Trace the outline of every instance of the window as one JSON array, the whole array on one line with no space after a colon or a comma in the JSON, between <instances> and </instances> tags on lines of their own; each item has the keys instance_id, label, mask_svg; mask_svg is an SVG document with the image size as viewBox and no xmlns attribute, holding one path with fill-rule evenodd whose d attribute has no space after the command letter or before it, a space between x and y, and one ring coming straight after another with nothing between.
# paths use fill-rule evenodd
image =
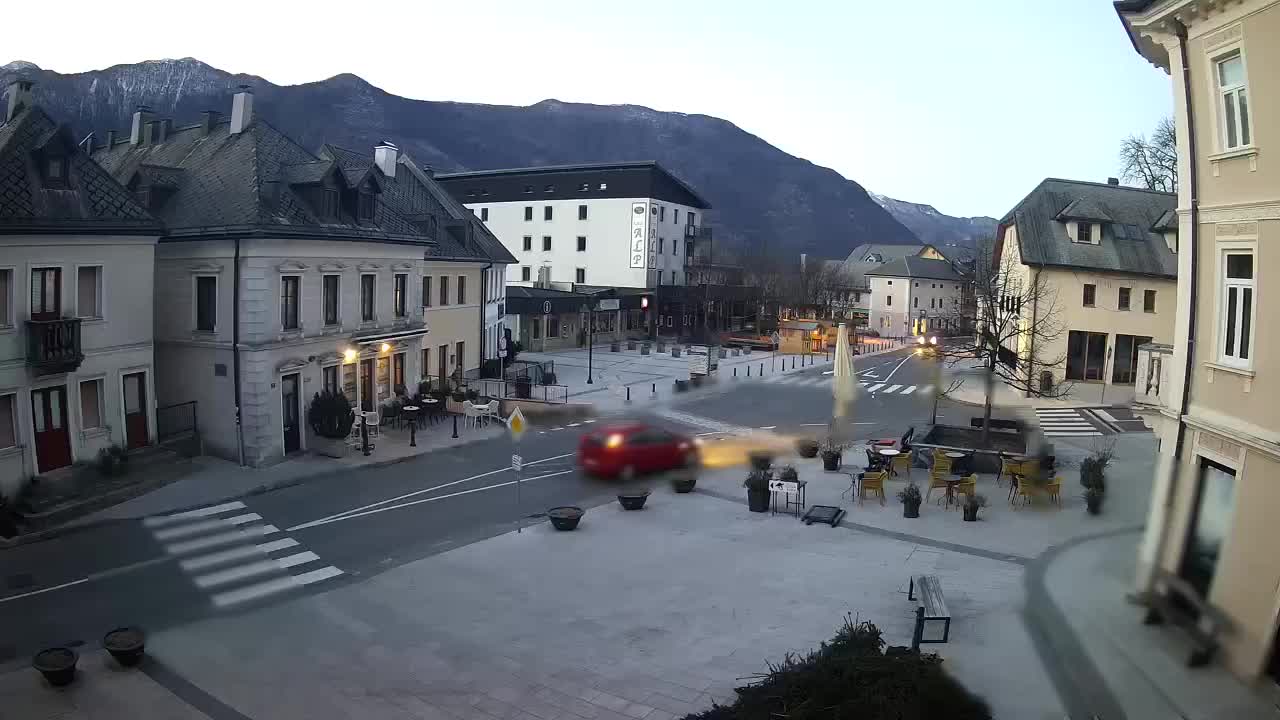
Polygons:
<instances>
[{"instance_id":1,"label":"window","mask_svg":"<svg viewBox=\"0 0 1280 720\"><path fill-rule=\"evenodd\" d=\"M446 276L441 276L440 280L439 297L439 306L447 306L449 303L449 278Z\"/></svg>"},{"instance_id":2,"label":"window","mask_svg":"<svg viewBox=\"0 0 1280 720\"><path fill-rule=\"evenodd\" d=\"M370 220L374 218L375 201L374 194L367 192L360 192L358 195L358 215L359 219Z\"/></svg>"},{"instance_id":3,"label":"window","mask_svg":"<svg viewBox=\"0 0 1280 720\"><path fill-rule=\"evenodd\" d=\"M102 266L91 266L77 268L77 316L81 318L102 318Z\"/></svg>"},{"instance_id":4,"label":"window","mask_svg":"<svg viewBox=\"0 0 1280 720\"><path fill-rule=\"evenodd\" d=\"M586 220L588 217L588 206L585 204L580 204L578 207L578 220Z\"/></svg>"},{"instance_id":5,"label":"window","mask_svg":"<svg viewBox=\"0 0 1280 720\"><path fill-rule=\"evenodd\" d=\"M532 236L523 236L523 242L522 249L527 252L532 250Z\"/></svg>"},{"instance_id":6,"label":"window","mask_svg":"<svg viewBox=\"0 0 1280 720\"><path fill-rule=\"evenodd\" d=\"M486 222L489 220L489 208L485 207L486 208L481 208L481 212L480 217L481 221Z\"/></svg>"},{"instance_id":7,"label":"window","mask_svg":"<svg viewBox=\"0 0 1280 720\"><path fill-rule=\"evenodd\" d=\"M331 326L339 324L339 300L340 276L331 274L322 276L322 287L323 321L325 326Z\"/></svg>"},{"instance_id":8,"label":"window","mask_svg":"<svg viewBox=\"0 0 1280 720\"><path fill-rule=\"evenodd\" d=\"M532 339L540 339L542 334L543 324L542 318L535 316L530 324L530 333Z\"/></svg>"},{"instance_id":9,"label":"window","mask_svg":"<svg viewBox=\"0 0 1280 720\"><path fill-rule=\"evenodd\" d=\"M685 242L686 252L686 257L692 257L694 253L694 245L692 241Z\"/></svg>"},{"instance_id":10,"label":"window","mask_svg":"<svg viewBox=\"0 0 1280 720\"><path fill-rule=\"evenodd\" d=\"M587 239L583 236L577 236L577 252L585 252Z\"/></svg>"},{"instance_id":11,"label":"window","mask_svg":"<svg viewBox=\"0 0 1280 720\"><path fill-rule=\"evenodd\" d=\"M1077 224L1077 242L1081 243L1092 244L1092 224L1081 222Z\"/></svg>"},{"instance_id":12,"label":"window","mask_svg":"<svg viewBox=\"0 0 1280 720\"><path fill-rule=\"evenodd\" d=\"M544 206L544 221L551 221L553 218L553 206Z\"/></svg>"},{"instance_id":13,"label":"window","mask_svg":"<svg viewBox=\"0 0 1280 720\"><path fill-rule=\"evenodd\" d=\"M1238 53L1217 62L1217 76L1222 105L1223 148L1228 150L1249 145L1251 141L1251 131L1245 84L1245 70L1241 56Z\"/></svg>"},{"instance_id":14,"label":"window","mask_svg":"<svg viewBox=\"0 0 1280 720\"><path fill-rule=\"evenodd\" d=\"M524 185L523 190L524 194L530 194L534 192L534 188L533 185Z\"/></svg>"},{"instance_id":15,"label":"window","mask_svg":"<svg viewBox=\"0 0 1280 720\"><path fill-rule=\"evenodd\" d=\"M679 212L680 212L678 208L673 208L673 224L679 225Z\"/></svg>"},{"instance_id":16,"label":"window","mask_svg":"<svg viewBox=\"0 0 1280 720\"><path fill-rule=\"evenodd\" d=\"M466 276L457 276L457 304L466 304Z\"/></svg>"},{"instance_id":17,"label":"window","mask_svg":"<svg viewBox=\"0 0 1280 720\"><path fill-rule=\"evenodd\" d=\"M554 184L545 184L543 190L545 193L549 193L554 192L555 188Z\"/></svg>"},{"instance_id":18,"label":"window","mask_svg":"<svg viewBox=\"0 0 1280 720\"><path fill-rule=\"evenodd\" d=\"M0 449L16 447L17 443L16 430L17 425L15 414L16 406L14 394L0 396Z\"/></svg>"},{"instance_id":19,"label":"window","mask_svg":"<svg viewBox=\"0 0 1280 720\"><path fill-rule=\"evenodd\" d=\"M679 244L674 238L673 240L672 247L673 255L678 255L678 250Z\"/></svg>"},{"instance_id":20,"label":"window","mask_svg":"<svg viewBox=\"0 0 1280 720\"><path fill-rule=\"evenodd\" d=\"M935 299L931 297L930 302L930 309L935 309Z\"/></svg>"},{"instance_id":21,"label":"window","mask_svg":"<svg viewBox=\"0 0 1280 720\"><path fill-rule=\"evenodd\" d=\"M339 392L339 365L332 365L322 368L322 390L326 392L335 393Z\"/></svg>"},{"instance_id":22,"label":"window","mask_svg":"<svg viewBox=\"0 0 1280 720\"><path fill-rule=\"evenodd\" d=\"M300 276L293 275L281 276L281 327L286 330L293 330L299 328L298 302L299 296Z\"/></svg>"},{"instance_id":23,"label":"window","mask_svg":"<svg viewBox=\"0 0 1280 720\"><path fill-rule=\"evenodd\" d=\"M466 365L465 362L465 342L460 341L456 343L455 369L465 370Z\"/></svg>"},{"instance_id":24,"label":"window","mask_svg":"<svg viewBox=\"0 0 1280 720\"><path fill-rule=\"evenodd\" d=\"M1234 365L1248 366L1251 356L1251 332L1254 298L1254 273L1252 252L1229 252L1224 255L1224 274L1221 304L1220 341L1223 362Z\"/></svg>"},{"instance_id":25,"label":"window","mask_svg":"<svg viewBox=\"0 0 1280 720\"><path fill-rule=\"evenodd\" d=\"M55 319L61 315L61 268L33 268L31 272L31 309L32 319L40 320Z\"/></svg>"},{"instance_id":26,"label":"window","mask_svg":"<svg viewBox=\"0 0 1280 720\"><path fill-rule=\"evenodd\" d=\"M421 351L421 364L420 371L421 377L425 379L430 377L430 362L431 348L423 348Z\"/></svg>"},{"instance_id":27,"label":"window","mask_svg":"<svg viewBox=\"0 0 1280 720\"><path fill-rule=\"evenodd\" d=\"M422 290L421 303L423 307L430 307L432 304L432 280L431 276L424 276L422 279Z\"/></svg>"},{"instance_id":28,"label":"window","mask_svg":"<svg viewBox=\"0 0 1280 720\"><path fill-rule=\"evenodd\" d=\"M585 283L585 268L576 268L575 273L575 283Z\"/></svg>"},{"instance_id":29,"label":"window","mask_svg":"<svg viewBox=\"0 0 1280 720\"><path fill-rule=\"evenodd\" d=\"M1118 290L1118 309L1122 311L1126 311L1130 310L1131 300L1131 288L1125 287L1120 287Z\"/></svg>"},{"instance_id":30,"label":"window","mask_svg":"<svg viewBox=\"0 0 1280 720\"><path fill-rule=\"evenodd\" d=\"M672 269L671 274L671 283L673 284L677 284L677 280L676 271Z\"/></svg>"},{"instance_id":31,"label":"window","mask_svg":"<svg viewBox=\"0 0 1280 720\"><path fill-rule=\"evenodd\" d=\"M1094 307L1096 302L1096 284L1083 284L1083 297L1082 302L1085 307Z\"/></svg>"},{"instance_id":32,"label":"window","mask_svg":"<svg viewBox=\"0 0 1280 720\"><path fill-rule=\"evenodd\" d=\"M608 186L606 185L608 184L603 182L599 184L598 189L601 190L607 190Z\"/></svg>"},{"instance_id":33,"label":"window","mask_svg":"<svg viewBox=\"0 0 1280 720\"><path fill-rule=\"evenodd\" d=\"M79 384L81 415L81 430L101 429L104 425L102 403L103 395L103 381L98 379L83 381Z\"/></svg>"},{"instance_id":34,"label":"window","mask_svg":"<svg viewBox=\"0 0 1280 720\"><path fill-rule=\"evenodd\" d=\"M406 353L397 353L392 356L392 379L393 391L400 394L406 391L405 384L405 365Z\"/></svg>"},{"instance_id":35,"label":"window","mask_svg":"<svg viewBox=\"0 0 1280 720\"><path fill-rule=\"evenodd\" d=\"M524 221L532 221L533 215L533 206L524 206Z\"/></svg>"},{"instance_id":36,"label":"window","mask_svg":"<svg viewBox=\"0 0 1280 720\"><path fill-rule=\"evenodd\" d=\"M659 238L658 243L658 254L664 254L664 248L665 238Z\"/></svg>"},{"instance_id":37,"label":"window","mask_svg":"<svg viewBox=\"0 0 1280 720\"><path fill-rule=\"evenodd\" d=\"M1136 336L1117 334L1113 354L1113 365L1111 383L1116 384L1134 384L1137 373L1138 347L1149 342L1153 339L1148 336Z\"/></svg>"},{"instance_id":38,"label":"window","mask_svg":"<svg viewBox=\"0 0 1280 720\"><path fill-rule=\"evenodd\" d=\"M542 251L551 251L551 243L552 239L551 236L542 236Z\"/></svg>"},{"instance_id":39,"label":"window","mask_svg":"<svg viewBox=\"0 0 1280 720\"><path fill-rule=\"evenodd\" d=\"M913 307L918 308L919 306L919 297L917 296L913 298Z\"/></svg>"},{"instance_id":40,"label":"window","mask_svg":"<svg viewBox=\"0 0 1280 720\"><path fill-rule=\"evenodd\" d=\"M665 206L659 206L659 221L665 221Z\"/></svg>"},{"instance_id":41,"label":"window","mask_svg":"<svg viewBox=\"0 0 1280 720\"><path fill-rule=\"evenodd\" d=\"M361 318L362 322L372 322L376 319L375 304L376 276L372 274L361 275Z\"/></svg>"},{"instance_id":42,"label":"window","mask_svg":"<svg viewBox=\"0 0 1280 720\"><path fill-rule=\"evenodd\" d=\"M1232 525L1236 471L1208 460L1200 458L1201 465L1196 491L1196 501L1191 528L1186 537L1185 548L1178 574L1204 596L1208 595L1215 575L1220 552L1227 539L1227 535Z\"/></svg>"},{"instance_id":43,"label":"window","mask_svg":"<svg viewBox=\"0 0 1280 720\"><path fill-rule=\"evenodd\" d=\"M1066 364L1066 378L1070 380L1100 380L1104 379L1107 338L1106 333L1097 333L1069 330Z\"/></svg>"},{"instance_id":44,"label":"window","mask_svg":"<svg viewBox=\"0 0 1280 720\"><path fill-rule=\"evenodd\" d=\"M216 331L217 278L213 276L196 276L196 331L211 333Z\"/></svg>"},{"instance_id":45,"label":"window","mask_svg":"<svg viewBox=\"0 0 1280 720\"><path fill-rule=\"evenodd\" d=\"M893 295L887 295L886 298L886 306L892 306Z\"/></svg>"},{"instance_id":46,"label":"window","mask_svg":"<svg viewBox=\"0 0 1280 720\"><path fill-rule=\"evenodd\" d=\"M1156 312L1156 290L1144 290L1144 312L1152 313Z\"/></svg>"},{"instance_id":47,"label":"window","mask_svg":"<svg viewBox=\"0 0 1280 720\"><path fill-rule=\"evenodd\" d=\"M12 287L13 269L0 269L0 328L11 326L13 323L11 309Z\"/></svg>"},{"instance_id":48,"label":"window","mask_svg":"<svg viewBox=\"0 0 1280 720\"><path fill-rule=\"evenodd\" d=\"M394 275L393 296L393 308L394 316L400 318L406 317L407 313L407 285L408 275L398 273Z\"/></svg>"},{"instance_id":49,"label":"window","mask_svg":"<svg viewBox=\"0 0 1280 720\"><path fill-rule=\"evenodd\" d=\"M581 192L589 191L590 187L590 183L584 183L579 184L577 189Z\"/></svg>"},{"instance_id":50,"label":"window","mask_svg":"<svg viewBox=\"0 0 1280 720\"><path fill-rule=\"evenodd\" d=\"M521 266L521 281L527 282L531 280L531 268L528 266Z\"/></svg>"}]
</instances>

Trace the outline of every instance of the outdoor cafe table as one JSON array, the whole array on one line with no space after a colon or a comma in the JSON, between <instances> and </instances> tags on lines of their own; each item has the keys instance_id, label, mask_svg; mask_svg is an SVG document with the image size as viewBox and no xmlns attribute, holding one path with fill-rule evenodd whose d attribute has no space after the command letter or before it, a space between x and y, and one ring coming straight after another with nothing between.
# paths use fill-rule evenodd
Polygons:
<instances>
[{"instance_id":1,"label":"outdoor cafe table","mask_svg":"<svg viewBox=\"0 0 1280 720\"><path fill-rule=\"evenodd\" d=\"M402 412L409 414L409 423L416 423L418 419L419 407L414 405L406 405L401 408Z\"/></svg>"},{"instance_id":2,"label":"outdoor cafe table","mask_svg":"<svg viewBox=\"0 0 1280 720\"><path fill-rule=\"evenodd\" d=\"M433 411L426 416L434 421L434 406L440 402L437 399L429 397L424 397L419 400L422 404L429 406L427 409Z\"/></svg>"}]
</instances>

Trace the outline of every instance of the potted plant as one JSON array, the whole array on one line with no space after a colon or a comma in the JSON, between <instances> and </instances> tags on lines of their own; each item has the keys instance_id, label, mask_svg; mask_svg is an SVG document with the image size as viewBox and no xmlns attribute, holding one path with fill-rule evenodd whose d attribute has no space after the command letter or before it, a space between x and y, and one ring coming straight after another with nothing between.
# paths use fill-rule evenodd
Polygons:
<instances>
[{"instance_id":1,"label":"potted plant","mask_svg":"<svg viewBox=\"0 0 1280 720\"><path fill-rule=\"evenodd\" d=\"M695 467L689 467L673 471L670 477L673 490L677 493L689 493L693 491L696 485L697 476Z\"/></svg>"},{"instance_id":2,"label":"potted plant","mask_svg":"<svg viewBox=\"0 0 1280 720\"><path fill-rule=\"evenodd\" d=\"M666 342L663 340L658 340L656 344L656 352L663 353L667 351Z\"/></svg>"},{"instance_id":3,"label":"potted plant","mask_svg":"<svg viewBox=\"0 0 1280 720\"><path fill-rule=\"evenodd\" d=\"M987 503L985 496L978 494L969 494L966 498L962 507L963 511L963 521L977 521L979 509L985 507Z\"/></svg>"},{"instance_id":4,"label":"potted plant","mask_svg":"<svg viewBox=\"0 0 1280 720\"><path fill-rule=\"evenodd\" d=\"M825 471L838 471L841 465L843 445L839 443L832 437L828 436L823 442L821 448L821 455Z\"/></svg>"},{"instance_id":5,"label":"potted plant","mask_svg":"<svg viewBox=\"0 0 1280 720\"><path fill-rule=\"evenodd\" d=\"M651 351L651 347L650 343L646 342L640 347L641 355L650 355Z\"/></svg>"},{"instance_id":6,"label":"potted plant","mask_svg":"<svg viewBox=\"0 0 1280 720\"><path fill-rule=\"evenodd\" d=\"M903 503L903 516L906 518L919 518L919 510L923 499L919 487L913 482L908 484L905 488L897 493L897 497Z\"/></svg>"},{"instance_id":7,"label":"potted plant","mask_svg":"<svg viewBox=\"0 0 1280 720\"><path fill-rule=\"evenodd\" d=\"M769 488L769 483L772 478L772 471L765 469L754 469L748 475L744 483L747 491L749 510L753 512L766 512L769 508L770 493Z\"/></svg>"},{"instance_id":8,"label":"potted plant","mask_svg":"<svg viewBox=\"0 0 1280 720\"><path fill-rule=\"evenodd\" d=\"M99 449L96 462L97 468L101 475L109 477L123 475L128 469L128 459L127 452L122 446L114 445Z\"/></svg>"},{"instance_id":9,"label":"potted plant","mask_svg":"<svg viewBox=\"0 0 1280 720\"><path fill-rule=\"evenodd\" d=\"M349 449L345 441L349 434L355 419L355 414L349 400L344 394L330 390L326 390L315 394L308 410L308 423L319 440L316 444L315 450L320 454L329 457L343 457Z\"/></svg>"},{"instance_id":10,"label":"potted plant","mask_svg":"<svg viewBox=\"0 0 1280 720\"><path fill-rule=\"evenodd\" d=\"M585 513L582 508L575 506L558 506L548 510L547 514L554 528L559 531L572 531L577 527L581 519Z\"/></svg>"},{"instance_id":11,"label":"potted plant","mask_svg":"<svg viewBox=\"0 0 1280 720\"><path fill-rule=\"evenodd\" d=\"M751 451L748 456L751 467L755 470L767 470L771 467L772 461L772 457L769 453L761 451Z\"/></svg>"},{"instance_id":12,"label":"potted plant","mask_svg":"<svg viewBox=\"0 0 1280 720\"><path fill-rule=\"evenodd\" d=\"M671 348L671 356L674 358L681 358L681 348L677 346Z\"/></svg>"},{"instance_id":13,"label":"potted plant","mask_svg":"<svg viewBox=\"0 0 1280 720\"><path fill-rule=\"evenodd\" d=\"M8 538L17 535L17 526L12 509L6 496L0 494L0 537Z\"/></svg>"},{"instance_id":14,"label":"potted plant","mask_svg":"<svg viewBox=\"0 0 1280 720\"><path fill-rule=\"evenodd\" d=\"M75 650L65 647L53 647L41 651L33 657L32 666L39 671L52 686L59 687L70 684L75 679L78 654Z\"/></svg>"},{"instance_id":15,"label":"potted plant","mask_svg":"<svg viewBox=\"0 0 1280 720\"><path fill-rule=\"evenodd\" d=\"M634 488L623 490L617 494L617 500L624 510L639 510L643 508L650 493L648 489L642 489Z\"/></svg>"},{"instance_id":16,"label":"potted plant","mask_svg":"<svg viewBox=\"0 0 1280 720\"><path fill-rule=\"evenodd\" d=\"M516 397L520 399L530 399L532 392L532 380L527 376L521 376L516 378L514 385Z\"/></svg>"},{"instance_id":17,"label":"potted plant","mask_svg":"<svg viewBox=\"0 0 1280 720\"><path fill-rule=\"evenodd\" d=\"M798 481L798 471L792 466L788 465L780 469L779 474L779 479L788 482L794 482Z\"/></svg>"},{"instance_id":18,"label":"potted plant","mask_svg":"<svg viewBox=\"0 0 1280 720\"><path fill-rule=\"evenodd\" d=\"M102 642L103 648L107 650L117 662L126 667L135 666L141 662L145 649L145 635L141 629L134 627L121 627L106 633Z\"/></svg>"},{"instance_id":19,"label":"potted plant","mask_svg":"<svg viewBox=\"0 0 1280 720\"><path fill-rule=\"evenodd\" d=\"M800 438L796 444L798 454L803 458L813 458L818 455L820 448L818 441L809 438Z\"/></svg>"},{"instance_id":20,"label":"potted plant","mask_svg":"<svg viewBox=\"0 0 1280 720\"><path fill-rule=\"evenodd\" d=\"M1080 467L1080 480L1085 489L1084 498L1086 502L1086 509L1089 514L1094 515L1100 514L1105 497L1106 487L1105 470L1114 456L1114 445L1106 445L1094 449L1092 454L1083 460Z\"/></svg>"}]
</instances>

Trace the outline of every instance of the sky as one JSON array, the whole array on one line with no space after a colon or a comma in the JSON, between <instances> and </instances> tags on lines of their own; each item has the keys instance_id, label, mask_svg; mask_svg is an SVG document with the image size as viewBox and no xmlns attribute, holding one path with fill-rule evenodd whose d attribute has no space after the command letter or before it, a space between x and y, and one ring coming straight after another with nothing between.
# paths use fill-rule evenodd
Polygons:
<instances>
[{"instance_id":1,"label":"sky","mask_svg":"<svg viewBox=\"0 0 1280 720\"><path fill-rule=\"evenodd\" d=\"M188 2L141 5L129 12L98 2L59 2L55 13L70 20L49 25L48 6L26 2L4 11L9 27L0 33L0 63L21 59L66 74L151 59L193 57L226 71L258 75L276 84L298 84L351 72L390 92L419 99L526 105L545 99L605 104L638 104L660 110L720 116L792 154L833 169L876 193L932 205L948 215L1002 215L1048 176L1099 181L1118 174L1118 145L1130 133L1147 133L1172 109L1170 78L1134 52L1109 0L860 0L818 1L694 0L623 3L607 0L348 2Z\"/></svg>"}]
</instances>

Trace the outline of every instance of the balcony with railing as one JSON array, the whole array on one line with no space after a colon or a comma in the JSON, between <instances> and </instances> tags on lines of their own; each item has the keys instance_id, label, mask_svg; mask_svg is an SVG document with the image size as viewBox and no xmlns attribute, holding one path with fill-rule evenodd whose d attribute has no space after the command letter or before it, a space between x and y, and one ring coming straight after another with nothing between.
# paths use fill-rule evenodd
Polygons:
<instances>
[{"instance_id":1,"label":"balcony with railing","mask_svg":"<svg viewBox=\"0 0 1280 720\"><path fill-rule=\"evenodd\" d=\"M1171 345L1154 343L1138 346L1133 404L1135 412L1143 410L1158 412L1169 405L1171 367L1173 360L1173 349Z\"/></svg>"},{"instance_id":2,"label":"balcony with railing","mask_svg":"<svg viewBox=\"0 0 1280 720\"><path fill-rule=\"evenodd\" d=\"M77 369L84 359L81 340L81 320L77 318L60 318L47 320L26 320L27 351L26 356L27 365L38 375L45 375L71 372Z\"/></svg>"},{"instance_id":3,"label":"balcony with railing","mask_svg":"<svg viewBox=\"0 0 1280 720\"><path fill-rule=\"evenodd\" d=\"M686 239L695 240L712 240L712 230L710 226L686 225L684 229L684 235Z\"/></svg>"}]
</instances>

